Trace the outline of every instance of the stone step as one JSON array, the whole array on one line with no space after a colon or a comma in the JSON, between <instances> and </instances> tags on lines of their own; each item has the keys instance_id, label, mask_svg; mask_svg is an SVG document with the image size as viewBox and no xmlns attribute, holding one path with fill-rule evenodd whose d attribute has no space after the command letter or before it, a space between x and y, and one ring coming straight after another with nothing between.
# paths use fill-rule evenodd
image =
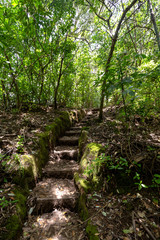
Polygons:
<instances>
[{"instance_id":1,"label":"stone step","mask_svg":"<svg viewBox=\"0 0 160 240\"><path fill-rule=\"evenodd\" d=\"M92 108L92 113L99 113L99 109L97 108L93 109Z\"/></svg>"},{"instance_id":2,"label":"stone step","mask_svg":"<svg viewBox=\"0 0 160 240\"><path fill-rule=\"evenodd\" d=\"M43 170L43 173L45 177L65 178L71 179L72 178L73 178L75 172L79 171L80 167L79 167L78 163L73 160L58 159L54 159L48 162Z\"/></svg>"},{"instance_id":3,"label":"stone step","mask_svg":"<svg viewBox=\"0 0 160 240\"><path fill-rule=\"evenodd\" d=\"M81 121L80 124L85 123L87 124L89 120L87 119L85 119Z\"/></svg>"},{"instance_id":4,"label":"stone step","mask_svg":"<svg viewBox=\"0 0 160 240\"><path fill-rule=\"evenodd\" d=\"M25 225L23 229L23 234L20 240L45 240L49 239L54 240L82 240L87 239L85 234L83 225L79 224L79 218L77 213L73 213L67 209L60 210L56 209L54 211L50 213L46 213L38 216L30 216L29 220Z\"/></svg>"},{"instance_id":5,"label":"stone step","mask_svg":"<svg viewBox=\"0 0 160 240\"><path fill-rule=\"evenodd\" d=\"M67 136L76 136L81 134L81 130L69 130L71 131L66 131L65 134Z\"/></svg>"},{"instance_id":6,"label":"stone step","mask_svg":"<svg viewBox=\"0 0 160 240\"><path fill-rule=\"evenodd\" d=\"M82 127L85 127L87 123L82 122L78 122L80 123L76 124L76 127L82 129Z\"/></svg>"},{"instance_id":7,"label":"stone step","mask_svg":"<svg viewBox=\"0 0 160 240\"><path fill-rule=\"evenodd\" d=\"M74 146L78 145L79 137L75 136L64 136L60 138L59 139L58 141L60 145L63 145Z\"/></svg>"},{"instance_id":8,"label":"stone step","mask_svg":"<svg viewBox=\"0 0 160 240\"><path fill-rule=\"evenodd\" d=\"M76 130L77 132L77 130L80 131L81 131L82 128L79 126L76 126L72 127L69 129L75 131Z\"/></svg>"},{"instance_id":9,"label":"stone step","mask_svg":"<svg viewBox=\"0 0 160 240\"><path fill-rule=\"evenodd\" d=\"M33 190L31 194L32 203L34 203L36 207L35 206L34 213L36 214L40 213L44 213L53 211L54 208L60 208L64 207L73 210L75 209L76 205L79 195L76 188L73 180L69 179L68 179L67 179L45 178L47 179L44 179L40 182L37 185Z\"/></svg>"},{"instance_id":10,"label":"stone step","mask_svg":"<svg viewBox=\"0 0 160 240\"><path fill-rule=\"evenodd\" d=\"M78 147L76 146L57 146L56 148L55 146L54 153L54 157L55 155L56 159L61 159L59 158L64 159L77 160L78 154Z\"/></svg>"}]
</instances>

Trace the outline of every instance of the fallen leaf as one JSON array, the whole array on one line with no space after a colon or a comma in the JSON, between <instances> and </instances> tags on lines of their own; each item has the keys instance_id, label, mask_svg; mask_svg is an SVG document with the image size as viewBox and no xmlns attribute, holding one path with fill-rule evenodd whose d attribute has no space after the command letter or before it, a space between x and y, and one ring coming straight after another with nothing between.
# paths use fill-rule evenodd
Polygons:
<instances>
[{"instance_id":1,"label":"fallen leaf","mask_svg":"<svg viewBox=\"0 0 160 240\"><path fill-rule=\"evenodd\" d=\"M145 212L144 211L142 212L138 211L137 214L138 212L139 217L144 218L145 216Z\"/></svg>"},{"instance_id":2,"label":"fallen leaf","mask_svg":"<svg viewBox=\"0 0 160 240\"><path fill-rule=\"evenodd\" d=\"M103 216L107 216L106 212L103 211L102 214Z\"/></svg>"},{"instance_id":3,"label":"fallen leaf","mask_svg":"<svg viewBox=\"0 0 160 240\"><path fill-rule=\"evenodd\" d=\"M109 234L106 238L106 240L112 240L114 238L110 235Z\"/></svg>"}]
</instances>

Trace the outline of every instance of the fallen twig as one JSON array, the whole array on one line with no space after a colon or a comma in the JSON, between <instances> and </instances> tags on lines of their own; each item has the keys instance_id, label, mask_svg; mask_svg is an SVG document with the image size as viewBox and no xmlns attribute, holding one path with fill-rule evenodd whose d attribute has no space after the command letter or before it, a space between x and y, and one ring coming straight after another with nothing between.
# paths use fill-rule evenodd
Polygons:
<instances>
[{"instance_id":1,"label":"fallen twig","mask_svg":"<svg viewBox=\"0 0 160 240\"><path fill-rule=\"evenodd\" d=\"M102 207L94 214L85 220L78 224L73 227L73 226L70 227L75 228L76 227L84 224L94 217L106 207L108 206L108 203L106 204Z\"/></svg>"},{"instance_id":2,"label":"fallen twig","mask_svg":"<svg viewBox=\"0 0 160 240\"><path fill-rule=\"evenodd\" d=\"M132 221L134 233L135 240L137 240L136 227L134 216L134 211L132 211Z\"/></svg>"},{"instance_id":3,"label":"fallen twig","mask_svg":"<svg viewBox=\"0 0 160 240\"><path fill-rule=\"evenodd\" d=\"M139 222L143 227L150 237L154 240L156 240L156 239L149 229L146 227L142 220L141 220L136 212L134 212L134 213L137 218Z\"/></svg>"}]
</instances>

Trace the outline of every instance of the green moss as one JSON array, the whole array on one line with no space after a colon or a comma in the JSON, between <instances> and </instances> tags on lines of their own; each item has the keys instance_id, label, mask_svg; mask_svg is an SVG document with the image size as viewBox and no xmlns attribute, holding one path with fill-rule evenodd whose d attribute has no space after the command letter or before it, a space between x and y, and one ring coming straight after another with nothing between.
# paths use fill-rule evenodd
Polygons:
<instances>
[{"instance_id":1,"label":"green moss","mask_svg":"<svg viewBox=\"0 0 160 240\"><path fill-rule=\"evenodd\" d=\"M80 190L83 189L86 191L84 192L88 192L91 187L89 182L84 178L79 176L79 173L75 173L74 175L74 179L76 184L79 188Z\"/></svg>"},{"instance_id":2,"label":"green moss","mask_svg":"<svg viewBox=\"0 0 160 240\"><path fill-rule=\"evenodd\" d=\"M98 235L95 234L98 234L97 227L91 224L90 221L89 221L86 228L86 231L89 238L89 240L99 240L99 239Z\"/></svg>"},{"instance_id":3,"label":"green moss","mask_svg":"<svg viewBox=\"0 0 160 240\"><path fill-rule=\"evenodd\" d=\"M41 133L39 136L39 150L37 155L38 161L38 165L39 169L43 167L46 162L48 161L49 157L49 143L50 133L48 130L47 132Z\"/></svg>"},{"instance_id":4,"label":"green moss","mask_svg":"<svg viewBox=\"0 0 160 240\"><path fill-rule=\"evenodd\" d=\"M81 219L85 221L87 219L88 219L89 216L87 207L86 206L86 196L84 192L82 195L81 193L78 203L78 212L81 218Z\"/></svg>"},{"instance_id":5,"label":"green moss","mask_svg":"<svg viewBox=\"0 0 160 240\"><path fill-rule=\"evenodd\" d=\"M83 130L79 139L79 145L78 143L79 147L79 154L78 158L80 161L81 156L82 157L86 143L87 143L88 135L87 137L88 132L84 130Z\"/></svg>"},{"instance_id":6,"label":"green moss","mask_svg":"<svg viewBox=\"0 0 160 240\"><path fill-rule=\"evenodd\" d=\"M97 143L91 143L86 146L89 148L91 152L95 152L96 154L102 149L102 145Z\"/></svg>"},{"instance_id":7,"label":"green moss","mask_svg":"<svg viewBox=\"0 0 160 240\"><path fill-rule=\"evenodd\" d=\"M17 232L21 229L21 220L20 220L18 215L12 215L8 220L6 225L7 233L5 233L4 239L7 240L11 240L16 239Z\"/></svg>"},{"instance_id":8,"label":"green moss","mask_svg":"<svg viewBox=\"0 0 160 240\"><path fill-rule=\"evenodd\" d=\"M23 190L23 191L19 189L15 189L17 190L14 190L15 198L18 202L17 201L16 208L17 208L17 212L22 220L25 218L27 212L26 205L26 195L23 195L27 193Z\"/></svg>"},{"instance_id":9,"label":"green moss","mask_svg":"<svg viewBox=\"0 0 160 240\"><path fill-rule=\"evenodd\" d=\"M27 213L26 200L27 193L24 189L22 190L21 188L17 187L13 191L15 195L15 200L17 200L16 205L16 214L13 215L8 218L5 225L7 231L6 232L3 237L5 237L2 239L10 240L17 239L17 233L20 232L22 225L23 221L25 218Z\"/></svg>"},{"instance_id":10,"label":"green moss","mask_svg":"<svg viewBox=\"0 0 160 240\"><path fill-rule=\"evenodd\" d=\"M32 184L38 176L38 171L37 167L36 160L35 156L27 154L25 155L23 155L19 156L19 164L18 168L13 175L13 182L19 185L24 188L28 189L30 184L31 186Z\"/></svg>"},{"instance_id":11,"label":"green moss","mask_svg":"<svg viewBox=\"0 0 160 240\"><path fill-rule=\"evenodd\" d=\"M72 126L72 122L73 118L72 120L72 114L71 116L69 112L61 112L60 117L61 120L62 118L63 122L64 127L65 125L65 129L66 131L69 127L70 129L71 124Z\"/></svg>"},{"instance_id":12,"label":"green moss","mask_svg":"<svg viewBox=\"0 0 160 240\"><path fill-rule=\"evenodd\" d=\"M33 155L29 155L30 154L26 155L22 155L20 158L21 166L25 171L25 176L28 176L26 175L34 177L34 179L38 177L38 172L36 164L36 160L34 156Z\"/></svg>"},{"instance_id":13,"label":"green moss","mask_svg":"<svg viewBox=\"0 0 160 240\"><path fill-rule=\"evenodd\" d=\"M85 126L83 127L82 128L82 132L84 130L88 131L90 128L91 127Z\"/></svg>"},{"instance_id":14,"label":"green moss","mask_svg":"<svg viewBox=\"0 0 160 240\"><path fill-rule=\"evenodd\" d=\"M93 143L91 143L86 146L86 147L83 155L81 159L80 164L82 171L83 176L81 177L87 178L87 179L90 183L90 184L94 189L98 188L101 182L101 167L97 164L95 160L104 150L101 144Z\"/></svg>"}]
</instances>

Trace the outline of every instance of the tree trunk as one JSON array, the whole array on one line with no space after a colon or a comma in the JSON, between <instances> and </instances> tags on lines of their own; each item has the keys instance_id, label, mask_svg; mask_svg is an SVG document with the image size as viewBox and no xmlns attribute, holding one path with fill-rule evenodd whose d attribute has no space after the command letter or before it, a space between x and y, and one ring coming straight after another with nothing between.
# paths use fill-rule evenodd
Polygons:
<instances>
[{"instance_id":1,"label":"tree trunk","mask_svg":"<svg viewBox=\"0 0 160 240\"><path fill-rule=\"evenodd\" d=\"M6 92L5 88L4 81L1 80L2 89L3 93L3 100L4 108L7 109L7 105Z\"/></svg>"},{"instance_id":2,"label":"tree trunk","mask_svg":"<svg viewBox=\"0 0 160 240\"><path fill-rule=\"evenodd\" d=\"M64 54L61 60L61 63L60 67L58 80L57 83L54 94L54 109L57 109L57 101L58 91L60 83L60 82L62 75L62 70L64 58Z\"/></svg>"},{"instance_id":3,"label":"tree trunk","mask_svg":"<svg viewBox=\"0 0 160 240\"><path fill-rule=\"evenodd\" d=\"M5 56L8 62L9 68L11 72L12 80L13 84L15 88L16 94L16 105L19 110L20 108L20 93L18 85L16 78L16 77L13 72L9 58L7 54L5 52Z\"/></svg>"},{"instance_id":4,"label":"tree trunk","mask_svg":"<svg viewBox=\"0 0 160 240\"><path fill-rule=\"evenodd\" d=\"M41 96L43 91L44 81L44 68L41 68L41 78L40 76L41 80L41 84L40 91L38 98L39 105L41 102Z\"/></svg>"},{"instance_id":5,"label":"tree trunk","mask_svg":"<svg viewBox=\"0 0 160 240\"><path fill-rule=\"evenodd\" d=\"M112 43L108 57L105 70L104 77L102 84L102 88L101 99L100 106L99 119L102 120L103 118L103 109L104 103L105 91L107 76L110 64L113 54L116 43L118 38L118 34L121 27L121 25L127 13L135 4L138 0L133 0L131 4L124 10L122 15L119 21L114 35L112 39Z\"/></svg>"},{"instance_id":6,"label":"tree trunk","mask_svg":"<svg viewBox=\"0 0 160 240\"><path fill-rule=\"evenodd\" d=\"M158 30L155 18L153 11L151 0L148 0L149 7L150 9L150 13L151 19L154 29L156 36L158 46L159 52L160 50L160 39Z\"/></svg>"}]
</instances>

